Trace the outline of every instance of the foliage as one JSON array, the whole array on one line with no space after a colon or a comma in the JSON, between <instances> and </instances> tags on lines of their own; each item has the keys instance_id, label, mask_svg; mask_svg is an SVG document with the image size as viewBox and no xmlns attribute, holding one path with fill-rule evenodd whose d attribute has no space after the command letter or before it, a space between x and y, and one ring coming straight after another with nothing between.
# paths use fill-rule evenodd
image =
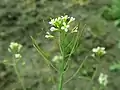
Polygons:
<instances>
[{"instance_id":1,"label":"foliage","mask_svg":"<svg viewBox=\"0 0 120 90\"><path fill-rule=\"evenodd\" d=\"M25 78L25 85L27 88L27 90L47 90L49 89L56 90L57 76L55 71L51 71L45 64L42 59L33 47L31 41L30 36L33 36L37 41L39 46L49 53L45 53L49 60L53 60L51 59L58 54L59 50L57 40L52 40L54 41L44 39L44 35L49 28L48 21L52 18L66 14L77 18L77 22L82 26L86 23L86 29L84 34L80 42L83 44L77 45L80 47L76 51L71 58L72 60L70 70L66 74L65 78L69 78L73 73L77 69L88 52L93 48L98 46L102 46L106 47L107 53L102 59L100 63L102 69L98 70L97 75L99 75L99 72L106 72L112 81L108 84L109 86L108 90L119 90L119 72L112 72L108 73L108 68L115 63L116 65L116 60L120 60L120 54L119 56L120 51L118 47L120 36L118 29L114 24L114 19L119 21L119 0L112 0L114 1L118 1L118 3L116 4L111 3L111 0L90 0L83 5L80 4L82 0L12 0L14 1L6 0L1 0L0 3L0 54L1 54L0 58L1 62L4 59L9 60L11 56L8 52L7 47L11 41L16 41L22 44L24 47L21 53L23 57L23 59L27 64L24 66L19 65L21 76ZM94 88L95 84L97 87L97 83L93 83L88 79L92 77L96 69L95 67L97 64L93 58L89 58L89 60L82 68L78 75L71 80L71 82L67 83L64 89L67 90L82 90L86 85L89 86L89 89ZM3 90L21 90L21 86L17 83L16 76L11 67L8 67L2 64L0 66L0 84L1 82L0 89ZM80 76L88 77L85 82ZM108 9L105 11L104 7L110 7L108 6L113 6ZM97 82L96 76L94 81ZM103 18L107 17L108 19ZM88 83L91 82L91 84Z\"/></svg>"}]
</instances>

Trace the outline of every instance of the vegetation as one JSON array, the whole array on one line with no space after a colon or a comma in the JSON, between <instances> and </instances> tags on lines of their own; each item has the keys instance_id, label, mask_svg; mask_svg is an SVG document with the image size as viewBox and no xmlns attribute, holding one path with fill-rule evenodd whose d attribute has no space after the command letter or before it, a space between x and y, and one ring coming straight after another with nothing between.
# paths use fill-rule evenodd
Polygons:
<instances>
[{"instance_id":1,"label":"vegetation","mask_svg":"<svg viewBox=\"0 0 120 90\"><path fill-rule=\"evenodd\" d=\"M0 3L0 63L0 90L120 90L119 84L120 76L119 77L120 69L120 54L120 31L119 27L120 23L120 0L58 0L12 0L14 1L6 0L2 0Z\"/></svg>"}]
</instances>

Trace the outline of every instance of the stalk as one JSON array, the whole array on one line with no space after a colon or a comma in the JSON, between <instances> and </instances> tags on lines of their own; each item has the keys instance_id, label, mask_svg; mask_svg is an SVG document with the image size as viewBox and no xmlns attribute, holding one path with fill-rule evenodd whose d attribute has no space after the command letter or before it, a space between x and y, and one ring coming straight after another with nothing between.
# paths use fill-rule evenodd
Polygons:
<instances>
[{"instance_id":1,"label":"stalk","mask_svg":"<svg viewBox=\"0 0 120 90\"><path fill-rule=\"evenodd\" d=\"M65 57L64 44L63 39L65 36L65 34L61 33L60 32L59 42L59 46L61 54L63 58L62 57L62 61L60 65L59 74L60 75L59 78L58 90L63 90L63 86L64 72L65 61Z\"/></svg>"},{"instance_id":2,"label":"stalk","mask_svg":"<svg viewBox=\"0 0 120 90\"><path fill-rule=\"evenodd\" d=\"M59 83L58 90L63 90L63 85L64 73L64 56L60 67L60 74Z\"/></svg>"},{"instance_id":3,"label":"stalk","mask_svg":"<svg viewBox=\"0 0 120 90\"><path fill-rule=\"evenodd\" d=\"M20 76L19 72L17 68L16 60L14 58L14 63L13 67L17 76L18 79L21 85L23 90L26 90L23 82Z\"/></svg>"}]
</instances>

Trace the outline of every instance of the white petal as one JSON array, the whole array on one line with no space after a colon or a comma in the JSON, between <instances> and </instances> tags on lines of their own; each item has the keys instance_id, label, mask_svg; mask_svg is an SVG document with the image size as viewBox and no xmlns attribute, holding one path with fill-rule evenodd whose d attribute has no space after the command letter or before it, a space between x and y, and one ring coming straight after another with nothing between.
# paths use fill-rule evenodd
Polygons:
<instances>
[{"instance_id":1,"label":"white petal","mask_svg":"<svg viewBox=\"0 0 120 90\"><path fill-rule=\"evenodd\" d=\"M51 27L50 30L51 31L55 31L57 29L55 27Z\"/></svg>"}]
</instances>

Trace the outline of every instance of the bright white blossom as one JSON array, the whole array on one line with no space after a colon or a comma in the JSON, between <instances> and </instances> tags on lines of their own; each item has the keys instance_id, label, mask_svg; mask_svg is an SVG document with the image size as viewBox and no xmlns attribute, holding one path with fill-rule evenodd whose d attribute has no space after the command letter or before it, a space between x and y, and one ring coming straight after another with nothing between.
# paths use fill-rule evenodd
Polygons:
<instances>
[{"instance_id":1,"label":"bright white blossom","mask_svg":"<svg viewBox=\"0 0 120 90\"><path fill-rule=\"evenodd\" d=\"M66 16L57 17L59 18L51 19L52 20L48 23L53 26L50 28L50 31L55 31L57 29L58 30L62 30L66 32L68 32L69 26L70 28L70 23L74 21L76 19L72 17L68 17L68 15L64 15Z\"/></svg>"},{"instance_id":2,"label":"bright white blossom","mask_svg":"<svg viewBox=\"0 0 120 90\"><path fill-rule=\"evenodd\" d=\"M48 23L51 25L50 30L50 32L58 31L59 32L68 32L70 27L70 25L74 20L75 22L75 18L71 17L70 17L67 15L63 16L61 16L54 19L50 19L52 20ZM54 36L49 33L48 33L44 36L47 38L53 38ZM77 32L77 30L78 28L75 29L70 31L72 33Z\"/></svg>"},{"instance_id":3,"label":"bright white blossom","mask_svg":"<svg viewBox=\"0 0 120 90\"><path fill-rule=\"evenodd\" d=\"M22 57L21 54L15 54L15 58L18 59L20 59Z\"/></svg>"},{"instance_id":4,"label":"bright white blossom","mask_svg":"<svg viewBox=\"0 0 120 90\"><path fill-rule=\"evenodd\" d=\"M53 31L58 30L54 27L51 27L50 30L51 31Z\"/></svg>"},{"instance_id":5,"label":"bright white blossom","mask_svg":"<svg viewBox=\"0 0 120 90\"><path fill-rule=\"evenodd\" d=\"M97 48L93 48L92 51L93 52L92 56L98 55L96 56L101 56L105 54L106 54L105 48L104 47L100 47L98 46Z\"/></svg>"},{"instance_id":6,"label":"bright white blossom","mask_svg":"<svg viewBox=\"0 0 120 90\"><path fill-rule=\"evenodd\" d=\"M100 75L98 79L98 81L101 85L106 86L108 83L108 75L101 73L100 74Z\"/></svg>"},{"instance_id":7,"label":"bright white blossom","mask_svg":"<svg viewBox=\"0 0 120 90\"><path fill-rule=\"evenodd\" d=\"M69 23L73 22L74 20L75 22L75 18L74 17L70 17L70 19Z\"/></svg>"},{"instance_id":8,"label":"bright white blossom","mask_svg":"<svg viewBox=\"0 0 120 90\"><path fill-rule=\"evenodd\" d=\"M22 45L15 42L11 42L8 49L9 52L13 52L16 53L20 52L20 51L22 47Z\"/></svg>"},{"instance_id":9,"label":"bright white blossom","mask_svg":"<svg viewBox=\"0 0 120 90\"><path fill-rule=\"evenodd\" d=\"M54 25L55 21L53 18L49 23L49 24Z\"/></svg>"}]
</instances>

